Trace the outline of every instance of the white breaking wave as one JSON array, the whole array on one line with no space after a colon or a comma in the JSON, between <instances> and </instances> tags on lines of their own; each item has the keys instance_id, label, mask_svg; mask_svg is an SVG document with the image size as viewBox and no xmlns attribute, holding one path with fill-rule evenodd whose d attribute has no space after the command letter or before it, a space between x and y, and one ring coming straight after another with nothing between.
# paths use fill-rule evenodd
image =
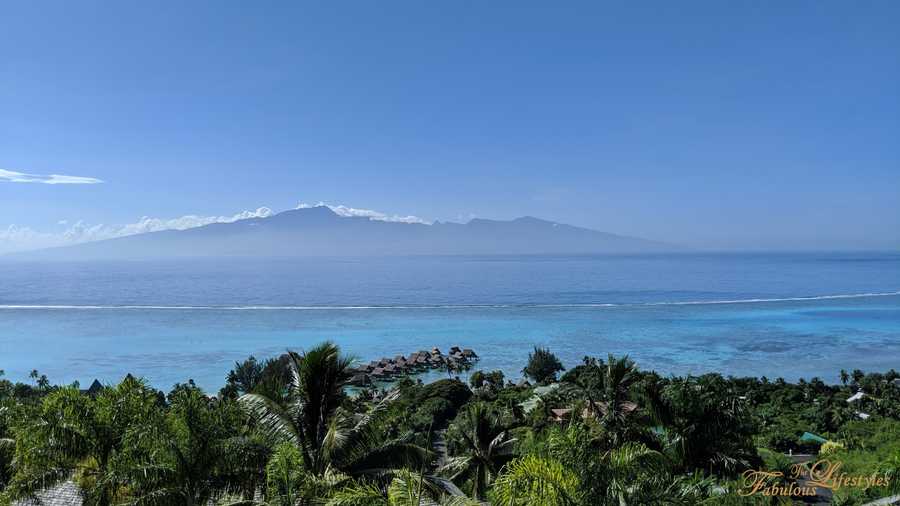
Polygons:
<instances>
[{"instance_id":1,"label":"white breaking wave","mask_svg":"<svg viewBox=\"0 0 900 506\"><path fill-rule=\"evenodd\" d=\"M900 291L882 292L775 298L736 299L732 300L648 302L638 303L527 304L456 304L434 305L338 305L328 306L302 305L261 305L239 306L189 305L180 306L174 305L40 305L12 304L0 305L0 310L214 310L267 311L295 310L304 311L331 310L381 310L412 309L493 309L542 308L598 308L621 307L662 306L742 304L789 302L900 296Z\"/></svg>"}]
</instances>

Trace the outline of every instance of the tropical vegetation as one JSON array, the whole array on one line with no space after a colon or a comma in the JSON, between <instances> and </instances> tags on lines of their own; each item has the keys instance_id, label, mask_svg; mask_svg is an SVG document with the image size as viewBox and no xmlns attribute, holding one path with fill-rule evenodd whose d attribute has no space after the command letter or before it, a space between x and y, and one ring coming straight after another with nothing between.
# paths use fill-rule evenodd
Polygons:
<instances>
[{"instance_id":1,"label":"tropical vegetation","mask_svg":"<svg viewBox=\"0 0 900 506\"><path fill-rule=\"evenodd\" d=\"M0 381L0 505L35 498L64 482L75 483L86 506L244 505L248 506L484 504L509 505L785 504L800 498L746 494L745 471L762 469L782 473L771 477L771 486L794 487L800 482L790 472L797 461L825 458L842 462L842 472L862 476L879 475L889 479L885 486L843 487L817 498L839 504L858 504L900 492L900 373L840 372L841 384L829 384L817 378L790 383L781 379L725 377L716 373L672 378L639 369L629 357L588 357L568 370L548 348L535 348L522 372L536 384L509 381L501 371L474 371L464 383L452 369L448 378L424 384L411 378L368 388L349 387L354 361L329 342L262 361L252 357L235 365L218 393L206 392L189 380L164 393L130 374L116 384L83 390L77 385L56 386L36 370L27 382Z\"/></svg>"}]
</instances>

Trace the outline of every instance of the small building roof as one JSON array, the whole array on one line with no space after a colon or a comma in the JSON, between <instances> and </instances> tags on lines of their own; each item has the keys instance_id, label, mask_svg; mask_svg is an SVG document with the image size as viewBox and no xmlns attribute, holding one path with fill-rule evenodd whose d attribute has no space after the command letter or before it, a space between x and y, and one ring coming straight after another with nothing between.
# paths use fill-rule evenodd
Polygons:
<instances>
[{"instance_id":1,"label":"small building roof","mask_svg":"<svg viewBox=\"0 0 900 506\"><path fill-rule=\"evenodd\" d=\"M73 481L66 481L36 494L36 500L24 500L12 502L12 506L83 506L83 500L78 486Z\"/></svg>"},{"instance_id":2,"label":"small building roof","mask_svg":"<svg viewBox=\"0 0 900 506\"><path fill-rule=\"evenodd\" d=\"M95 378L91 384L88 389L80 391L83 393L90 395L95 395L100 392L104 388L102 384Z\"/></svg>"},{"instance_id":3,"label":"small building roof","mask_svg":"<svg viewBox=\"0 0 900 506\"><path fill-rule=\"evenodd\" d=\"M824 444L827 440L821 436L808 432L804 432L799 439L800 441L809 442L815 442Z\"/></svg>"},{"instance_id":4,"label":"small building roof","mask_svg":"<svg viewBox=\"0 0 900 506\"><path fill-rule=\"evenodd\" d=\"M850 403L858 401L865 397L865 393L861 390L856 393L850 397L848 398L846 402Z\"/></svg>"}]
</instances>

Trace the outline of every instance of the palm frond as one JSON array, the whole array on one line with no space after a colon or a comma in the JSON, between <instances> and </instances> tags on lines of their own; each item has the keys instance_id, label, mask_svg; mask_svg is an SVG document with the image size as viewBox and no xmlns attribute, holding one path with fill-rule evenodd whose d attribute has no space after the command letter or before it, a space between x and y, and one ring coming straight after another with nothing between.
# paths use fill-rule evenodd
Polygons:
<instances>
[{"instance_id":1,"label":"palm frond","mask_svg":"<svg viewBox=\"0 0 900 506\"><path fill-rule=\"evenodd\" d=\"M281 405L265 396L258 394L244 394L239 398L239 402L249 415L255 419L264 433L275 440L290 442L299 446L303 441L303 437L294 421Z\"/></svg>"},{"instance_id":2,"label":"palm frond","mask_svg":"<svg viewBox=\"0 0 900 506\"><path fill-rule=\"evenodd\" d=\"M495 504L499 506L522 506L539 504L549 506L573 506L579 503L580 485L578 477L566 468L558 461L530 455L514 461L507 466L495 482L494 489Z\"/></svg>"},{"instance_id":3,"label":"palm frond","mask_svg":"<svg viewBox=\"0 0 900 506\"><path fill-rule=\"evenodd\" d=\"M372 484L355 483L334 493L325 503L326 506L389 506L388 497L376 486Z\"/></svg>"}]
</instances>

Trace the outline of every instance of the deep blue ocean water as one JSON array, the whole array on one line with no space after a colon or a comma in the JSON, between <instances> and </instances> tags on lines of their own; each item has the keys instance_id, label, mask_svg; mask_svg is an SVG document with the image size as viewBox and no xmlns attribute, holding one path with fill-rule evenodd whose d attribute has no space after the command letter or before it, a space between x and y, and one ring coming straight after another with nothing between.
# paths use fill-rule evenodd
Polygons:
<instances>
[{"instance_id":1,"label":"deep blue ocean water","mask_svg":"<svg viewBox=\"0 0 900 506\"><path fill-rule=\"evenodd\" d=\"M548 346L572 367L585 355L629 354L641 368L677 374L719 371L728 374L794 378L818 376L834 382L840 369L886 370L900 367L900 253L761 253L618 256L550 256L438 257L80 263L0 262L0 366L12 380L24 380L35 367L55 382L116 381L128 372L145 377L162 389L189 378L211 390L218 390L233 362L252 354L263 358L331 339L362 360L451 345L474 348L482 358L478 368L502 370L516 378L534 344Z\"/></svg>"}]
</instances>

